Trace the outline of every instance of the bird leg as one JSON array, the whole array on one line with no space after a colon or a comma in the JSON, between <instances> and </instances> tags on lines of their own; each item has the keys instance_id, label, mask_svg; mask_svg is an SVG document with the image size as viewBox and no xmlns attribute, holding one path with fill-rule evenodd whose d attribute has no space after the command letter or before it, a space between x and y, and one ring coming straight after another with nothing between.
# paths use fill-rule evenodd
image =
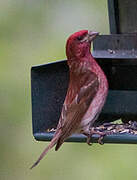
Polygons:
<instances>
[{"instance_id":1,"label":"bird leg","mask_svg":"<svg viewBox=\"0 0 137 180\"><path fill-rule=\"evenodd\" d=\"M92 145L91 138L92 140L92 135L89 133L85 132L83 133L86 137L87 135L87 141L86 141L88 145Z\"/></svg>"},{"instance_id":2,"label":"bird leg","mask_svg":"<svg viewBox=\"0 0 137 180\"><path fill-rule=\"evenodd\" d=\"M92 135L90 134L88 134L87 139L87 144L91 146L92 145L91 138L92 140Z\"/></svg>"},{"instance_id":3,"label":"bird leg","mask_svg":"<svg viewBox=\"0 0 137 180\"><path fill-rule=\"evenodd\" d=\"M99 135L98 142L101 146L102 145L104 144L102 140L103 140L104 136L111 134L110 132L102 132L95 130L92 128L91 128L89 133L82 133L87 136L87 143L88 145L92 145L91 141L93 133L94 134L95 134Z\"/></svg>"},{"instance_id":4,"label":"bird leg","mask_svg":"<svg viewBox=\"0 0 137 180\"><path fill-rule=\"evenodd\" d=\"M92 128L90 131L92 137L93 134L95 134L99 135L98 142L99 144L103 145L104 144L102 140L103 140L103 139L106 134L107 133L103 132L97 131Z\"/></svg>"}]
</instances>

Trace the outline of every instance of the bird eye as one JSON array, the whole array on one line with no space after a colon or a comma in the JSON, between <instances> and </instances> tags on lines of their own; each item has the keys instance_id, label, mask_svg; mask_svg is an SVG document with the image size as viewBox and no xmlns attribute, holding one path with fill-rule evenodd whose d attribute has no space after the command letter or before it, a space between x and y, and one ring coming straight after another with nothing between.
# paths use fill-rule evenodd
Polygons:
<instances>
[{"instance_id":1,"label":"bird eye","mask_svg":"<svg viewBox=\"0 0 137 180\"><path fill-rule=\"evenodd\" d=\"M82 36L78 36L77 39L78 41L79 39L79 41L83 39L83 37Z\"/></svg>"}]
</instances>

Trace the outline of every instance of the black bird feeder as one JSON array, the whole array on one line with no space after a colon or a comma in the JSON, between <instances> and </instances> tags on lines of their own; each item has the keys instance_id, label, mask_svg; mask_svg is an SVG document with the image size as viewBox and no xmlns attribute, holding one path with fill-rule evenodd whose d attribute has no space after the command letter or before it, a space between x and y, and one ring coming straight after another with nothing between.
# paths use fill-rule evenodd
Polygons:
<instances>
[{"instance_id":1,"label":"black bird feeder","mask_svg":"<svg viewBox=\"0 0 137 180\"><path fill-rule=\"evenodd\" d=\"M106 103L98 120L98 122L110 122L120 118L124 120L137 120L137 22L136 18L137 14L137 0L108 0L109 19L111 35L101 35L97 37L94 41L93 48L93 55L96 60L100 65L104 71L107 76L109 83L109 92ZM37 66L33 66L31 69L32 111L33 133L36 140L44 141L48 141L52 139L53 133L45 131L48 129L55 128L58 122L60 115L66 92L68 85L69 70L66 61L58 61L58 62ZM137 135L127 134L112 134L104 137L104 143L124 143L137 144ZM66 141L75 142L86 142L86 136L78 134L70 137ZM98 139L98 135L93 135L92 141L96 143Z\"/></svg>"}]
</instances>

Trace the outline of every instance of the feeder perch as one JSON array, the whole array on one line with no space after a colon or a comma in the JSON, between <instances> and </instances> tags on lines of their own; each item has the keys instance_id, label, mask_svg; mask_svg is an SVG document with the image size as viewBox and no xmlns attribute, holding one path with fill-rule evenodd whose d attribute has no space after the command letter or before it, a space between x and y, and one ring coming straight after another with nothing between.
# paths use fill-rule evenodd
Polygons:
<instances>
[{"instance_id":1,"label":"feeder perch","mask_svg":"<svg viewBox=\"0 0 137 180\"><path fill-rule=\"evenodd\" d=\"M108 95L107 100L99 117L97 123L110 122L120 118L124 120L137 120L137 23L136 19L137 11L137 4L136 0L124 0L126 1L118 0L108 0L109 19L111 35L101 35L96 38L93 43L93 55L96 60L100 65L104 71L107 77L109 84L109 91ZM68 85L69 77L69 70L65 59L62 61L56 61L58 62L37 66L33 66L31 69L31 81L32 103L32 114L33 134L36 140L44 141L48 141L52 139L54 133L46 132L47 129L54 128L57 126ZM137 144L137 135L127 134L114 134L105 136L103 142L106 143L124 143ZM86 142L86 136L79 134L74 134L69 138L65 141L76 142ZM98 139L98 135L93 135L92 141L96 143Z\"/></svg>"}]
</instances>

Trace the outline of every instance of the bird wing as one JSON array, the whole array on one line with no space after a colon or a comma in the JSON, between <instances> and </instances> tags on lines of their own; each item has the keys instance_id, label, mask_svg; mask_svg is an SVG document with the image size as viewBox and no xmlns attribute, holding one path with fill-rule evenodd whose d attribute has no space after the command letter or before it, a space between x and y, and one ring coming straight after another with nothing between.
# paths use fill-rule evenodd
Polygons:
<instances>
[{"instance_id":1,"label":"bird wing","mask_svg":"<svg viewBox=\"0 0 137 180\"><path fill-rule=\"evenodd\" d=\"M99 83L97 75L93 72L90 72L90 76L89 73L87 78L86 78L82 75L83 78L85 78L85 83L84 81L82 85L81 83L81 88L80 88L70 104L67 102L66 104L66 98L62 109L62 111L61 115L57 129L61 129L61 132L60 137L57 142L57 144L55 150L59 150L58 149L67 137L68 137L73 133L74 133L77 128L78 128L80 123L82 119L89 107L98 90L99 86ZM71 94L69 92L71 88L69 88L67 94Z\"/></svg>"}]
</instances>

